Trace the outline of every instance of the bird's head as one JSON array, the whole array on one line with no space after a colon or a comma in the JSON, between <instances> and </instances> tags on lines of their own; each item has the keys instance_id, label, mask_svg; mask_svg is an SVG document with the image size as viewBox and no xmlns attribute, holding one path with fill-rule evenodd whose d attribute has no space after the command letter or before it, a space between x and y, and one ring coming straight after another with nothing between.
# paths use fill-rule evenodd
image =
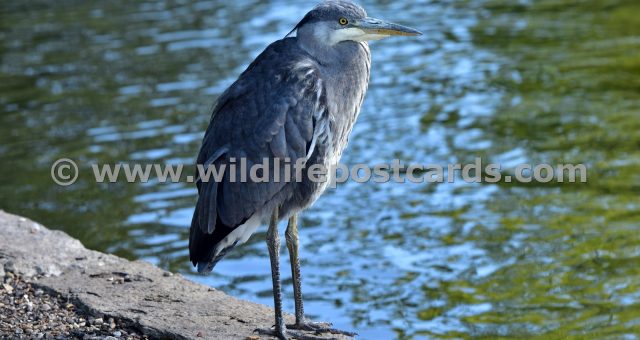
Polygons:
<instances>
[{"instance_id":1,"label":"bird's head","mask_svg":"<svg viewBox=\"0 0 640 340\"><path fill-rule=\"evenodd\" d=\"M300 39L312 40L316 43L332 46L345 41L357 41L359 42L382 39L393 35L408 36L414 36L423 34L415 29L373 18L368 17L364 9L358 5L351 2L342 0L343 1L326 1L318 5L306 15L294 29Z\"/></svg>"}]
</instances>

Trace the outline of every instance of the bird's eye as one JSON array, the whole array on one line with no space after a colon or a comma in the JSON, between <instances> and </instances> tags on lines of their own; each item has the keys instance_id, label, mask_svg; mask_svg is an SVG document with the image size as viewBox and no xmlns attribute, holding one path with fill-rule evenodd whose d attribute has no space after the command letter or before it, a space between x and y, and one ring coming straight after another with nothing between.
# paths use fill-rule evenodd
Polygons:
<instances>
[{"instance_id":1,"label":"bird's eye","mask_svg":"<svg viewBox=\"0 0 640 340\"><path fill-rule=\"evenodd\" d=\"M340 25L344 25L343 26L348 24L348 20L345 18L343 17L339 19L339 20Z\"/></svg>"}]
</instances>

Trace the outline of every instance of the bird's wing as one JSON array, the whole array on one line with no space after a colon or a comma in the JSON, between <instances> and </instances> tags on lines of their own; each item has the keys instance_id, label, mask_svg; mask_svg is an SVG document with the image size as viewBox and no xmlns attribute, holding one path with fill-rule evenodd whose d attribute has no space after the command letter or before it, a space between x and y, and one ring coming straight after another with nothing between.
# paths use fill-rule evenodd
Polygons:
<instances>
[{"instance_id":1,"label":"bird's wing","mask_svg":"<svg viewBox=\"0 0 640 340\"><path fill-rule=\"evenodd\" d=\"M198 164L213 165L217 168L226 166L224 180L219 183L198 181L199 198L196 210L198 225L202 233L211 235L221 222L229 231L241 225L285 187L286 182L253 183L247 174L247 182L241 183L240 164L242 157L247 161L247 172L253 164L262 163L266 158L272 167L274 158L289 159L294 163L297 158L308 158L319 130L328 128L324 90L319 70L312 60L299 54L291 55L286 45L276 43L263 52L221 97L215 108L198 157ZM234 161L238 170L235 182L231 180L230 166Z\"/></svg>"}]
</instances>

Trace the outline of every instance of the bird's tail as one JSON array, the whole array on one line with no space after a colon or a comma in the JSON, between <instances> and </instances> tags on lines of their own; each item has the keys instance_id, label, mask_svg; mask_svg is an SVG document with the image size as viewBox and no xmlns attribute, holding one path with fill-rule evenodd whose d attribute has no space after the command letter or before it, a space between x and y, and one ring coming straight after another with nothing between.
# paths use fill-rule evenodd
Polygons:
<instances>
[{"instance_id":1,"label":"bird's tail","mask_svg":"<svg viewBox=\"0 0 640 340\"><path fill-rule=\"evenodd\" d=\"M192 220L190 229L189 246L190 260L197 269L199 273L204 273L211 272L216 264L226 253L229 249L222 252L214 258L214 254L217 244L225 238L228 232L225 233L225 226L218 220L216 226L211 234L202 231L198 215L200 202L197 203Z\"/></svg>"}]
</instances>

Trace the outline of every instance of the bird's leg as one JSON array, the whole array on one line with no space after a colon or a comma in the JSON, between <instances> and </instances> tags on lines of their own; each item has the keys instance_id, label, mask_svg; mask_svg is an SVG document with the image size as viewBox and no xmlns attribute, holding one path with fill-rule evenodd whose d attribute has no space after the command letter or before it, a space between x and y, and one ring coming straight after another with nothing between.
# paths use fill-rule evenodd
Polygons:
<instances>
[{"instance_id":1,"label":"bird's leg","mask_svg":"<svg viewBox=\"0 0 640 340\"><path fill-rule=\"evenodd\" d=\"M341 334L349 336L354 336L358 334L349 332L333 329L331 323L319 322L310 322L305 320L303 302L301 290L301 278L300 263L298 254L299 248L299 241L297 223L297 214L294 214L289 220L285 235L287 246L289 251L292 274L295 305L295 311L296 323L293 325L288 325L288 328L293 329L312 331L318 334L323 333Z\"/></svg>"},{"instance_id":2,"label":"bird's leg","mask_svg":"<svg viewBox=\"0 0 640 340\"><path fill-rule=\"evenodd\" d=\"M287 246L289 252L292 275L295 306L296 327L304 324L304 310L301 289L301 280L300 263L298 254L299 248L299 241L297 223L297 214L294 214L289 220L285 235Z\"/></svg>"},{"instance_id":3,"label":"bird's leg","mask_svg":"<svg viewBox=\"0 0 640 340\"><path fill-rule=\"evenodd\" d=\"M266 240L270 257L272 277L275 315L275 332L279 338L286 338L284 323L282 315L282 298L280 278L279 253L280 253L280 242L278 230L278 207L276 207L273 212L267 234Z\"/></svg>"},{"instance_id":4,"label":"bird's leg","mask_svg":"<svg viewBox=\"0 0 640 340\"><path fill-rule=\"evenodd\" d=\"M282 298L280 278L279 258L280 242L278 231L278 222L279 218L278 213L278 208L276 207L273 212L267 234L266 241L270 257L272 277L275 315L275 329L269 329L265 330L261 329L257 329L258 333L274 336L280 339L287 339L287 333L297 339L302 340L319 340L319 338L295 332L287 332L285 326L282 313Z\"/></svg>"}]
</instances>

